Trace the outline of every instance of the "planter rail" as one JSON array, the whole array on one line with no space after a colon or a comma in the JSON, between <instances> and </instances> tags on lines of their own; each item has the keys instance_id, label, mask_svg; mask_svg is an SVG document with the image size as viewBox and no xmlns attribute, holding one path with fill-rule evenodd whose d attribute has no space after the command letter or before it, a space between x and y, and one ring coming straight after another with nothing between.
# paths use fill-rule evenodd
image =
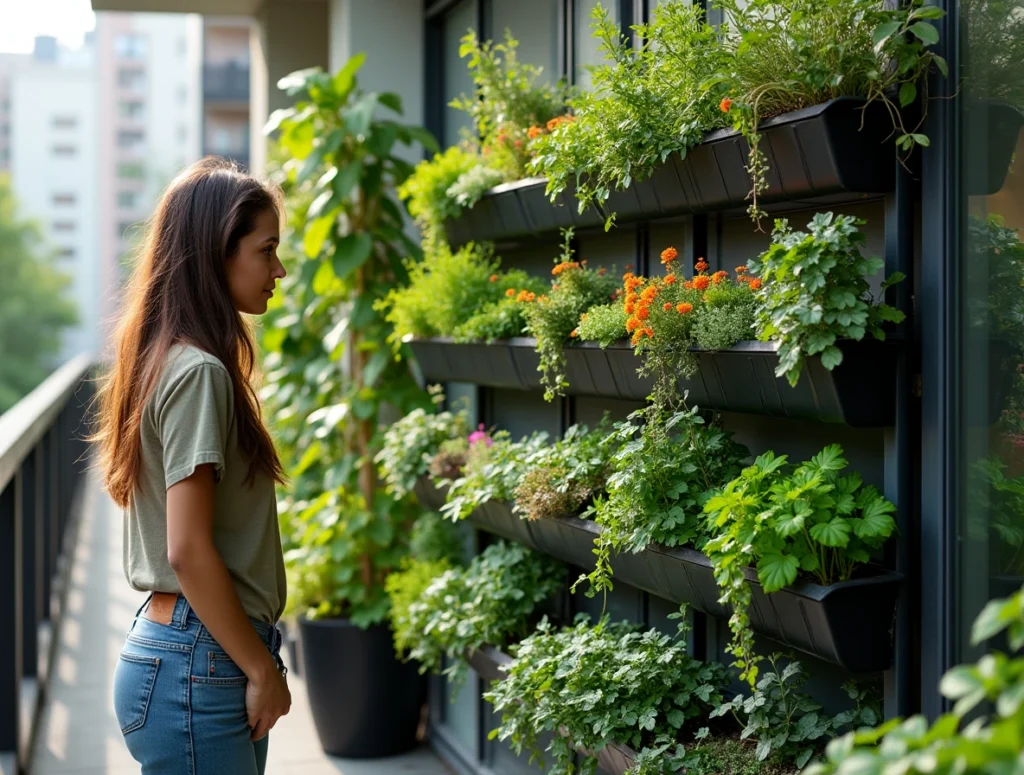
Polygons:
<instances>
[{"instance_id":1,"label":"planter rail","mask_svg":"<svg viewBox=\"0 0 1024 775\"><path fill-rule=\"evenodd\" d=\"M774 374L778 363L777 345L769 342L744 341L722 351L694 350L698 361L698 371L691 378L680 378L679 387L688 392L688 402L701 408L821 422L842 423L856 427L882 427L894 424L896 377L899 342L855 341L840 341L844 362L829 372L817 357L809 358L796 388ZM489 387L531 391L542 390L535 339L521 338L497 341L489 345L456 343L446 338L412 340L410 344L427 382L467 382ZM651 392L653 381L638 374L641 362L627 342L604 348L588 343L566 347L568 393L643 402Z\"/></svg>"},{"instance_id":2,"label":"planter rail","mask_svg":"<svg viewBox=\"0 0 1024 775\"><path fill-rule=\"evenodd\" d=\"M827 586L805 582L771 593L765 593L753 569L746 570L752 596L749 621L754 632L859 674L888 670L892 659L892 632L896 606L902 583L903 575L869 565L864 576ZM703 553L687 548L672 548L653 544L638 553L617 553L612 559L613 579L675 603L684 603L715 618L729 618L731 609L719 602L721 594L709 559ZM494 500L473 512L468 519L481 529L589 571L595 569L594 543L602 528L594 522L572 517L526 521L513 512L510 504Z\"/></svg>"}]
</instances>

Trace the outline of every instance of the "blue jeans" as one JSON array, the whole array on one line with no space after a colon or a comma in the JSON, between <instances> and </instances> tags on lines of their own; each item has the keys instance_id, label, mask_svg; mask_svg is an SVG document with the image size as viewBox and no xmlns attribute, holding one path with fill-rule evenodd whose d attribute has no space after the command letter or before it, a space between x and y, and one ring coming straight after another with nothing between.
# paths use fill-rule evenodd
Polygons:
<instances>
[{"instance_id":1,"label":"blue jeans","mask_svg":"<svg viewBox=\"0 0 1024 775\"><path fill-rule=\"evenodd\" d=\"M140 615L146 604L139 608L119 656L114 675L114 710L129 752L140 763L142 775L264 775L269 736L252 743L245 703L247 678L221 648L193 612L183 595L179 595L170 624L157 623ZM276 626L249 619L283 672L285 668L280 658L281 632Z\"/></svg>"}]
</instances>

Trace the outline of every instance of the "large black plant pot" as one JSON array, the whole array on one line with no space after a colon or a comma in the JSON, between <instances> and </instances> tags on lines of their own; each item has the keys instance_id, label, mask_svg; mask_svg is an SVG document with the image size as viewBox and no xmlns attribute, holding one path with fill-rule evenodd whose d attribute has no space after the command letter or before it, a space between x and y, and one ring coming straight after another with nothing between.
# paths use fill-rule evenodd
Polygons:
<instances>
[{"instance_id":1,"label":"large black plant pot","mask_svg":"<svg viewBox=\"0 0 1024 775\"><path fill-rule=\"evenodd\" d=\"M415 747L426 685L415 662L403 663L396 658L390 629L382 624L364 630L343 619L312 620L300 618L303 669L314 723L324 752L330 755L348 758L374 758L398 755Z\"/></svg>"}]
</instances>

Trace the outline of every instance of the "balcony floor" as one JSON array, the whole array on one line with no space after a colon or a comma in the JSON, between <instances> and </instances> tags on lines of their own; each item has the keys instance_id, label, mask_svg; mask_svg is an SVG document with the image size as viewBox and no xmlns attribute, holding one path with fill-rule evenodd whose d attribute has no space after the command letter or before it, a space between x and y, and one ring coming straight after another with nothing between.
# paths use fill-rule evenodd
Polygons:
<instances>
[{"instance_id":1,"label":"balcony floor","mask_svg":"<svg viewBox=\"0 0 1024 775\"><path fill-rule=\"evenodd\" d=\"M92 478L88 478L82 503L82 513L67 595L67 609L61 626L48 699L41 717L31 769L32 775L128 775L140 769L127 752L112 711L112 677L118 654L134 614L146 596L129 588L121 569L122 515ZM310 714L303 681L290 673L289 682L293 698L292 711L271 731L267 775L446 775L449 771L427 747L394 759L356 761L327 757L321 751Z\"/></svg>"}]
</instances>

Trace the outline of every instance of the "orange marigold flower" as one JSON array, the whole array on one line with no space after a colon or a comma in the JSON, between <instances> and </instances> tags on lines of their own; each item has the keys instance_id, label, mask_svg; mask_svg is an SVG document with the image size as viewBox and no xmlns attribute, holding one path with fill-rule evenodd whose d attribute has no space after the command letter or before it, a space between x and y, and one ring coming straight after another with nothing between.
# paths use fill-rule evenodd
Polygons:
<instances>
[{"instance_id":1,"label":"orange marigold flower","mask_svg":"<svg viewBox=\"0 0 1024 775\"><path fill-rule=\"evenodd\" d=\"M720 271L715 273L711 276L712 282L717 285L722 283L728 276L728 273L724 271Z\"/></svg>"},{"instance_id":2,"label":"orange marigold flower","mask_svg":"<svg viewBox=\"0 0 1024 775\"><path fill-rule=\"evenodd\" d=\"M652 285L646 288L641 295L641 300L648 302L652 301L656 296L658 292L657 287Z\"/></svg>"},{"instance_id":3,"label":"orange marigold flower","mask_svg":"<svg viewBox=\"0 0 1024 775\"><path fill-rule=\"evenodd\" d=\"M534 139L542 134L545 131L539 126L533 126L529 128L527 134L530 139Z\"/></svg>"},{"instance_id":4,"label":"orange marigold flower","mask_svg":"<svg viewBox=\"0 0 1024 775\"><path fill-rule=\"evenodd\" d=\"M642 320L647 320L649 316L649 310L645 307L641 307L636 313L636 317Z\"/></svg>"},{"instance_id":5,"label":"orange marigold flower","mask_svg":"<svg viewBox=\"0 0 1024 775\"><path fill-rule=\"evenodd\" d=\"M722 112L727 113L730 111L733 101L727 97L722 99L720 103L720 108Z\"/></svg>"},{"instance_id":6,"label":"orange marigold flower","mask_svg":"<svg viewBox=\"0 0 1024 775\"><path fill-rule=\"evenodd\" d=\"M704 291L710 286L710 278L705 275L701 275L694 278L692 282L692 287L697 290Z\"/></svg>"},{"instance_id":7,"label":"orange marigold flower","mask_svg":"<svg viewBox=\"0 0 1024 775\"><path fill-rule=\"evenodd\" d=\"M648 326L643 329L643 333L649 338L653 339L654 337L654 330Z\"/></svg>"},{"instance_id":8,"label":"orange marigold flower","mask_svg":"<svg viewBox=\"0 0 1024 775\"><path fill-rule=\"evenodd\" d=\"M491 275L489 279L491 283L497 282L498 278L498 275Z\"/></svg>"},{"instance_id":9,"label":"orange marigold flower","mask_svg":"<svg viewBox=\"0 0 1024 775\"><path fill-rule=\"evenodd\" d=\"M692 311L693 305L690 303L682 302L684 303L679 303L676 307L676 311L680 314L686 314Z\"/></svg>"},{"instance_id":10,"label":"orange marigold flower","mask_svg":"<svg viewBox=\"0 0 1024 775\"><path fill-rule=\"evenodd\" d=\"M670 273L665 277L664 281L666 285L671 285L675 283L677 279L675 274Z\"/></svg>"},{"instance_id":11,"label":"orange marigold flower","mask_svg":"<svg viewBox=\"0 0 1024 775\"><path fill-rule=\"evenodd\" d=\"M508 288L505 293L506 297L512 297L516 295L516 290L513 288Z\"/></svg>"},{"instance_id":12,"label":"orange marigold flower","mask_svg":"<svg viewBox=\"0 0 1024 775\"><path fill-rule=\"evenodd\" d=\"M669 247L661 252L661 262L666 266L678 258L678 251L673 247Z\"/></svg>"},{"instance_id":13,"label":"orange marigold flower","mask_svg":"<svg viewBox=\"0 0 1024 775\"><path fill-rule=\"evenodd\" d=\"M521 139L517 139L514 143L514 147L518 149L522 147L523 144Z\"/></svg>"},{"instance_id":14,"label":"orange marigold flower","mask_svg":"<svg viewBox=\"0 0 1024 775\"><path fill-rule=\"evenodd\" d=\"M756 278L750 281L749 286L751 290L758 290L762 285L762 279Z\"/></svg>"},{"instance_id":15,"label":"orange marigold flower","mask_svg":"<svg viewBox=\"0 0 1024 775\"><path fill-rule=\"evenodd\" d=\"M740 275L747 273L748 269L746 265L742 265L736 267L734 271Z\"/></svg>"},{"instance_id":16,"label":"orange marigold flower","mask_svg":"<svg viewBox=\"0 0 1024 775\"><path fill-rule=\"evenodd\" d=\"M631 301L626 301L624 309L627 315L632 315L635 310L635 303Z\"/></svg>"},{"instance_id":17,"label":"orange marigold flower","mask_svg":"<svg viewBox=\"0 0 1024 775\"><path fill-rule=\"evenodd\" d=\"M573 329L573 330L570 334L571 339L572 338L576 338L578 335L578 329Z\"/></svg>"},{"instance_id":18,"label":"orange marigold flower","mask_svg":"<svg viewBox=\"0 0 1024 775\"><path fill-rule=\"evenodd\" d=\"M640 324L640 321L634 317L630 317L626 323L626 329L628 333L632 333Z\"/></svg>"},{"instance_id":19,"label":"orange marigold flower","mask_svg":"<svg viewBox=\"0 0 1024 775\"><path fill-rule=\"evenodd\" d=\"M666 302L663 306L663 310L667 311L671 310L672 306L671 302Z\"/></svg>"},{"instance_id":20,"label":"orange marigold flower","mask_svg":"<svg viewBox=\"0 0 1024 775\"><path fill-rule=\"evenodd\" d=\"M605 276L607 274L607 270L603 267L601 267L600 269L599 267L597 274L601 277Z\"/></svg>"},{"instance_id":21,"label":"orange marigold flower","mask_svg":"<svg viewBox=\"0 0 1024 775\"><path fill-rule=\"evenodd\" d=\"M520 302L530 302L534 301L536 297L534 293L523 289L525 290L520 291L516 298Z\"/></svg>"},{"instance_id":22,"label":"orange marigold flower","mask_svg":"<svg viewBox=\"0 0 1024 775\"><path fill-rule=\"evenodd\" d=\"M684 289L691 290L694 288L693 282L691 281L684 281L683 286Z\"/></svg>"},{"instance_id":23,"label":"orange marigold flower","mask_svg":"<svg viewBox=\"0 0 1024 775\"><path fill-rule=\"evenodd\" d=\"M546 124L548 131L552 131L558 127L562 122L561 117L557 117L549 120Z\"/></svg>"},{"instance_id":24,"label":"orange marigold flower","mask_svg":"<svg viewBox=\"0 0 1024 775\"><path fill-rule=\"evenodd\" d=\"M549 301L549 297L545 295L541 295L537 300L540 302L545 302ZM532 298L531 301L533 300Z\"/></svg>"},{"instance_id":25,"label":"orange marigold flower","mask_svg":"<svg viewBox=\"0 0 1024 775\"><path fill-rule=\"evenodd\" d=\"M581 260L583 261L579 262L581 266L586 266L587 264L587 260Z\"/></svg>"},{"instance_id":26,"label":"orange marigold flower","mask_svg":"<svg viewBox=\"0 0 1024 775\"><path fill-rule=\"evenodd\" d=\"M701 257L695 265L695 269L699 272L705 272L710 266Z\"/></svg>"},{"instance_id":27,"label":"orange marigold flower","mask_svg":"<svg viewBox=\"0 0 1024 775\"><path fill-rule=\"evenodd\" d=\"M634 346L638 345L643 332L642 330L637 330L633 335L630 343Z\"/></svg>"}]
</instances>

